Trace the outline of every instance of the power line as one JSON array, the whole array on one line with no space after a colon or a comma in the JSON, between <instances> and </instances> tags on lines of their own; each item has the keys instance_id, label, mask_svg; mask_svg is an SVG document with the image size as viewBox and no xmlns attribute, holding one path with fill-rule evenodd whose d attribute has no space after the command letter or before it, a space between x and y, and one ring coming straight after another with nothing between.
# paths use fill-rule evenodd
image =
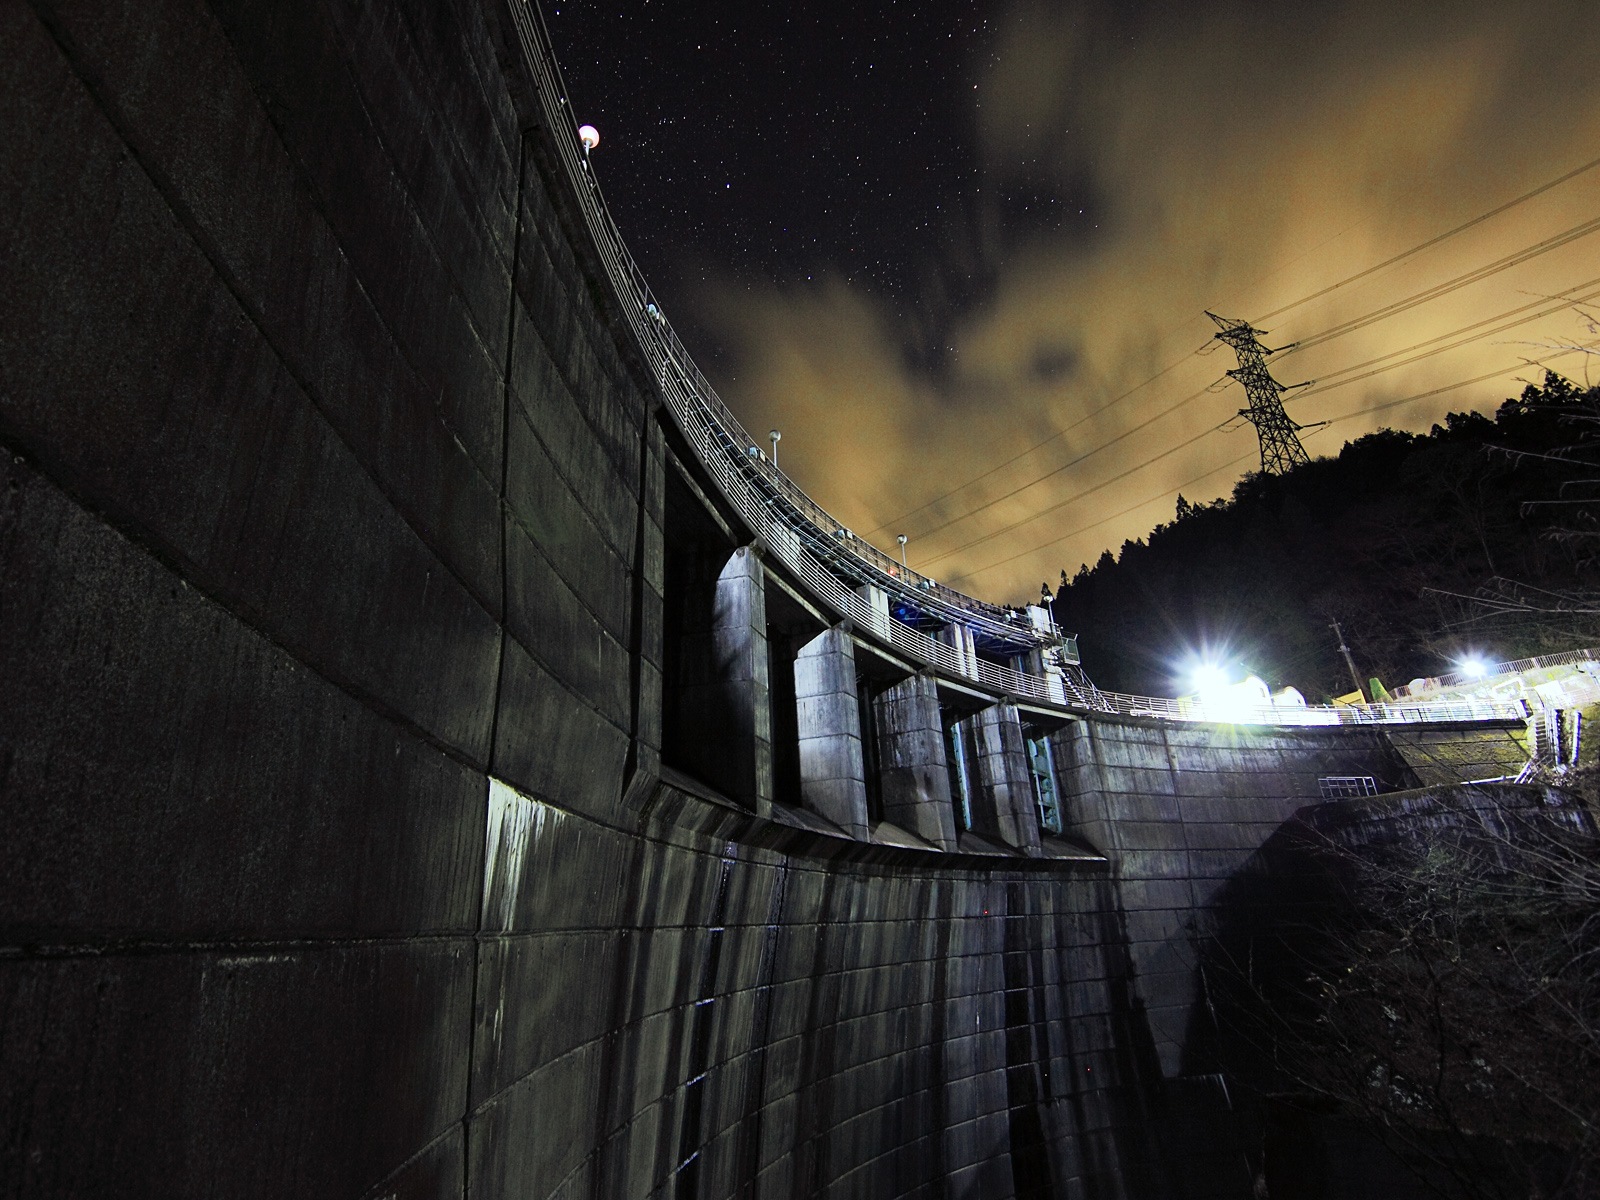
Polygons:
<instances>
[{"instance_id":1,"label":"power line","mask_svg":"<svg viewBox=\"0 0 1600 1200\"><path fill-rule=\"evenodd\" d=\"M1301 349L1328 341L1419 305L1533 258L1600 229L1600 219L1582 223L1542 241L1523 248L1494 262L1400 301L1379 308L1301 340L1291 349ZM1284 313L1362 279L1424 251L1544 193L1600 165L1600 157L1574 169L1522 195L1383 261L1265 314L1262 320ZM880 532L894 524L933 507L940 502L993 475L1058 439L1181 365L1191 355L1175 361L1152 376L1054 434L981 474L919 506L902 514L875 528L872 533ZM1055 476L1151 424L1155 421L1186 405L1204 394L1203 390L1171 406L1115 438L1024 484L969 511L922 532L919 536L925 537L956 524L1009 499L1037 484ZM1416 343L1411 347L1337 371L1335 375L1344 374L1380 362L1385 358L1404 353L1482 326L1500 318L1495 317L1463 327L1454 333ZM1447 391L1505 373L1497 372L1489 375L1404 399L1390 402L1370 411L1376 411ZM1379 373L1374 371L1314 390L1320 392ZM974 541L935 556L930 562L938 561L973 545ZM1403 363L1394 363L1379 370L1387 370L1419 360L1411 359ZM1511 316L1534 305L1508 311L1500 316ZM1440 353L1467 343L1463 342L1455 346L1445 347L1430 353ZM1199 438L1192 438L1173 449L1180 449L1192 443ZM1014 524L998 532L1003 533L1018 526ZM1583 300L1575 300L1568 303L1577 303ZM1125 472L1119 479L1132 472Z\"/></svg>"},{"instance_id":2,"label":"power line","mask_svg":"<svg viewBox=\"0 0 1600 1200\"><path fill-rule=\"evenodd\" d=\"M960 523L1026 491L1037 485L1078 465L1097 454L1111 447L1207 394L1210 388L1195 392L1171 405L1113 438L1090 449L1061 465L1020 485L1001 495L993 498L966 512L922 531L918 536L925 538ZM954 548L924 559L924 564L929 566L989 538L992 534L972 540ZM1184 442L1174 449L1179 449L1192 444L1216 430L1214 428L1205 430ZM1331 385L1327 388L1314 390L1328 390L1356 380L1347 380ZM1018 526L1015 524L1001 528L996 534L1004 533ZM1125 477L1130 471L1116 477L1118 479ZM1078 493L1073 499L1079 498L1086 493ZM1395 363L1394 368L1406 363ZM1418 342L1417 346L1427 344ZM1375 371L1368 374L1382 373ZM1414 346L1407 349L1418 348ZM1400 353L1406 353L1403 349ZM1382 370L1391 369L1387 367Z\"/></svg>"},{"instance_id":3,"label":"power line","mask_svg":"<svg viewBox=\"0 0 1600 1200\"><path fill-rule=\"evenodd\" d=\"M961 514L921 531L917 536L925 538L960 523L1026 491L1039 484L1062 473L1111 447L1207 394L1210 387L1194 392L1113 438L1030 480ZM923 560L929 565L985 539L981 538ZM1182 444L1188 445L1215 430L1207 430Z\"/></svg>"},{"instance_id":4,"label":"power line","mask_svg":"<svg viewBox=\"0 0 1600 1200\"><path fill-rule=\"evenodd\" d=\"M1367 267L1346 278L1342 278L1339 282L1308 294L1287 304L1259 317L1258 320L1268 320L1271 318L1302 306L1302 304L1306 304L1336 291L1350 283L1354 283L1363 278L1369 277L1385 267L1391 267L1425 250L1429 250L1430 246L1437 246L1439 242L1444 242L1455 235L1460 234L1473 227L1510 210L1516 206L1526 202L1547 192L1555 187L1561 186L1572 179L1578 178L1579 174L1586 173L1586 171L1594 170L1595 166L1600 166L1600 158L1595 158L1592 162L1588 162L1546 183L1518 197L1490 210L1486 213L1479 214L1468 221L1433 237L1427 238L1426 242L1419 242L1418 245L1411 246L1410 250L1406 250L1382 261L1375 266ZM919 504L915 509L910 509L873 528L867 532L866 536L872 536L872 534L882 533L892 526L897 525L907 519L935 506L941 501L945 501L956 494L960 493L976 483L981 483L992 475L997 474L1013 464L1020 461L1036 451L1041 450L1060 438L1064 437L1085 422L1109 409L1111 405L1116 405L1140 390L1156 381L1177 368L1196 354L1200 354L1206 347L1210 346L1210 342L1204 346L1200 347L1200 350L1195 350L1173 362L1169 363L1159 371L1143 381L1136 384L1121 395L1110 400L1084 416L1078 419L1064 429L1060 430L1041 440L1020 453L1014 454L1004 462L1001 462L980 475L975 475L964 483L961 483L948 491L943 491L933 498L923 504ZM1318 341L1326 341L1342 333L1349 333L1350 330L1339 330L1338 326L1334 326L1334 331L1325 331L1321 334L1314 334L1314 338ZM931 530L926 530L917 535L924 538L935 531L941 530L948 525L952 525L966 517L956 517L935 527ZM1320 246L1344 236L1350 229L1354 229L1361 222L1355 222L1352 226L1348 226L1340 232L1318 244ZM1163 334L1161 341L1163 341L1184 328L1191 323L1194 318L1190 318L1190 322L1184 322L1184 325L1179 325L1168 333ZM1467 280L1467 282L1461 283L1457 286L1465 286L1471 282L1477 282L1477 280ZM1446 291L1453 291L1455 288L1446 288L1446 290L1436 294L1446 294ZM1427 301L1423 299L1417 299L1416 304ZM1437 299L1437 296L1427 296L1427 299ZM1382 317L1374 317L1373 320L1381 320ZM1039 478L1050 478L1049 474ZM1555 246L1549 246L1550 250L1554 250ZM1485 278L1489 275L1483 275L1479 278ZM1301 342L1302 347L1308 342ZM1507 264L1507 266L1515 266L1515 264ZM1269 274L1277 274L1277 272L1269 272ZM1538 251L1538 253L1544 253L1544 251ZM1526 259L1520 259L1520 261L1526 261ZM1494 274L1494 272L1488 272L1488 274ZM1383 315L1395 315L1391 313ZM1582 233L1577 236L1581 237ZM973 512L978 512L979 509Z\"/></svg>"},{"instance_id":5,"label":"power line","mask_svg":"<svg viewBox=\"0 0 1600 1200\"><path fill-rule=\"evenodd\" d=\"M1164 500L1174 493L1179 493L1211 476L1235 467L1253 457L1250 451L1226 463L1212 468L1170 489L1166 489L1117 512L1000 560L966 573L959 578L963 580L970 579L1051 546L1156 502Z\"/></svg>"},{"instance_id":6,"label":"power line","mask_svg":"<svg viewBox=\"0 0 1600 1200\"><path fill-rule=\"evenodd\" d=\"M1542 296L1529 303L1374 358L1318 376L1315 387L1293 398L1298 399L1314 395L1458 348L1526 323L1600 297L1600 291L1578 296L1568 295L1600 284L1600 276L1556 294L1568 297L1551 303L1556 297ZM1481 328L1509 317L1513 319L1487 332L1431 349L1424 353L1333 383L1326 381L1363 369ZM1529 310L1546 305L1541 311L1529 314Z\"/></svg>"},{"instance_id":7,"label":"power line","mask_svg":"<svg viewBox=\"0 0 1600 1200\"><path fill-rule=\"evenodd\" d=\"M1318 387L1304 393L1295 399L1316 395L1396 369L1483 340L1483 335L1463 339L1450 345L1436 348L1398 362L1391 363L1337 382ZM1558 309L1550 309L1545 312L1509 322L1489 332L1490 335L1507 331L1530 320L1549 315ZM1579 303L1600 297L1600 291L1572 302Z\"/></svg>"},{"instance_id":8,"label":"power line","mask_svg":"<svg viewBox=\"0 0 1600 1200\"><path fill-rule=\"evenodd\" d=\"M1207 394L1209 389L1201 389L1164 409L1106 442L1100 444L1078 456L1029 481L966 512L920 532L917 536L925 538L971 518L1085 461Z\"/></svg>"},{"instance_id":9,"label":"power line","mask_svg":"<svg viewBox=\"0 0 1600 1200\"><path fill-rule=\"evenodd\" d=\"M1387 410L1408 403L1437 395L1508 374L1532 364L1525 360L1515 366L1507 367L1452 384L1422 392L1406 397L1359 409L1328 420L1323 424L1325 428L1353 418ZM1600 343L1591 343L1583 345L1568 347L1545 357L1548 361L1595 349Z\"/></svg>"},{"instance_id":10,"label":"power line","mask_svg":"<svg viewBox=\"0 0 1600 1200\"><path fill-rule=\"evenodd\" d=\"M1469 285L1579 238L1600 230L1600 218L1596 218L1514 252L1500 259L1400 301L1384 306L1312 334L1286 349L1286 353L1323 343ZM977 515L1073 467L1205 394L1202 389L1107 442L1103 443L1003 494L918 532L918 538L925 538ZM1076 428L1175 368L1186 360L1180 359L1147 380L1081 418L1066 428L961 486L951 490L871 531L875 533L929 508L972 485L993 475ZM1429 343L1424 342L1395 353L1403 353Z\"/></svg>"},{"instance_id":11,"label":"power line","mask_svg":"<svg viewBox=\"0 0 1600 1200\"><path fill-rule=\"evenodd\" d=\"M1001 463L920 505L895 516L865 533L869 537L891 528L948 498L988 478L1069 433L1074 429L1167 374L1194 356L1209 351L1213 346L1209 339L1200 348L1174 361L1151 376L1080 418L1065 428L1045 438ZM1247 287L1254 287L1343 236L1364 223L1364 218L1331 235L1292 260L1252 281ZM1203 312L1173 328L1156 340L1158 345L1201 318ZM927 536L930 531L925 531L918 536Z\"/></svg>"},{"instance_id":12,"label":"power line","mask_svg":"<svg viewBox=\"0 0 1600 1200\"><path fill-rule=\"evenodd\" d=\"M1252 455L1247 453L1171 488L1166 488L1114 514L1022 550L1007 557L963 573L960 579L971 579L1053 545L1179 492L1210 476L1231 468L1249 459ZM1358 417L1390 409L1512 373L1530 365L1525 361L1517 364L1443 386L1356 410L1330 419L1310 436L1314 436L1330 426ZM1041 511L1033 516L996 532L996 536L1017 528L1155 463L1212 432L1208 430L1184 443L1146 461L1114 478ZM1568 348L1546 356L1548 361L1600 347L1598 343ZM966 549L988 539L984 537L959 548ZM945 557L959 551L950 551L938 557Z\"/></svg>"},{"instance_id":13,"label":"power line","mask_svg":"<svg viewBox=\"0 0 1600 1200\"><path fill-rule=\"evenodd\" d=\"M1600 230L1600 218L1594 218L1522 249L1484 266L1470 271L1401 300L1368 312L1297 341L1293 348L1298 351L1310 348L1410 309L1510 268Z\"/></svg>"},{"instance_id":14,"label":"power line","mask_svg":"<svg viewBox=\"0 0 1600 1200\"><path fill-rule=\"evenodd\" d=\"M1544 193L1600 165L1599 157L1514 199L1375 265L1258 317L1257 321L1265 321L1320 298L1400 262L1455 236Z\"/></svg>"},{"instance_id":15,"label":"power line","mask_svg":"<svg viewBox=\"0 0 1600 1200\"><path fill-rule=\"evenodd\" d=\"M868 532L868 537L888 529L993 475L1064 436L1096 416L1172 371L1197 353L1191 352L1106 403L1084 415L1069 425L983 473L917 507L891 518ZM922 537L965 517L958 517L931 530L922 531L918 536ZM1192 319L1172 331L1174 333L1192 323Z\"/></svg>"},{"instance_id":16,"label":"power line","mask_svg":"<svg viewBox=\"0 0 1600 1200\"><path fill-rule=\"evenodd\" d=\"M1106 480L1047 507L1029 516L925 560L926 564L931 564L1016 529L1124 479L1135 473L1192 445L1216 431L1214 427L1205 430L1157 455Z\"/></svg>"}]
</instances>

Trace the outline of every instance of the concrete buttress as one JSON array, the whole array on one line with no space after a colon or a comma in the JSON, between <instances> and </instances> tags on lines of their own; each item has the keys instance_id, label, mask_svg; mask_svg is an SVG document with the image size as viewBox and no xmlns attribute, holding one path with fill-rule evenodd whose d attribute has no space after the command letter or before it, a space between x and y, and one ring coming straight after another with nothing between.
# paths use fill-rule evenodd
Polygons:
<instances>
[{"instance_id":1,"label":"concrete buttress","mask_svg":"<svg viewBox=\"0 0 1600 1200\"><path fill-rule=\"evenodd\" d=\"M993 837L1030 855L1038 855L1041 849L1039 820L1035 805L1024 737L1016 706L1010 702L1002 702L981 711L973 718L978 752L978 795L973 814L974 832Z\"/></svg>"},{"instance_id":2,"label":"concrete buttress","mask_svg":"<svg viewBox=\"0 0 1600 1200\"><path fill-rule=\"evenodd\" d=\"M802 802L806 807L840 826L853 837L864 841L868 836L867 793L854 650L848 627L841 625L826 630L801 647L794 662Z\"/></svg>"},{"instance_id":3,"label":"concrete buttress","mask_svg":"<svg viewBox=\"0 0 1600 1200\"><path fill-rule=\"evenodd\" d=\"M770 815L773 790L770 696L770 669L767 650L765 589L762 565L753 547L739 547L719 574L715 591L712 627L713 654L727 727L727 751L735 761L733 796L761 815Z\"/></svg>"},{"instance_id":4,"label":"concrete buttress","mask_svg":"<svg viewBox=\"0 0 1600 1200\"><path fill-rule=\"evenodd\" d=\"M899 682L880 695L874 703L881 757L881 783L885 818L950 852L956 848L950 778L935 681L930 672L920 672Z\"/></svg>"}]
</instances>

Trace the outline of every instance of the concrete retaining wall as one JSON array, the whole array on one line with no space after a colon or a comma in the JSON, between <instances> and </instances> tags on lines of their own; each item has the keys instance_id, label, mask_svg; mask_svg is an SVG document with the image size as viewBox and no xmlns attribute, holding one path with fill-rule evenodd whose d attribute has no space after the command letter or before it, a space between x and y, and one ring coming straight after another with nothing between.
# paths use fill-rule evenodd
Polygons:
<instances>
[{"instance_id":1,"label":"concrete retaining wall","mask_svg":"<svg viewBox=\"0 0 1600 1200\"><path fill-rule=\"evenodd\" d=\"M1220 890L1283 823L1300 809L1324 800L1319 780L1328 777L1366 777L1382 792L1394 791L1417 783L1419 768L1431 775L1454 772L1450 782L1513 771L1527 759L1511 723L1475 726L1283 728L1177 723L1130 718L1095 718L1075 723L1052 738L1068 828L1104 851L1113 863L1119 904L1126 914L1129 948L1164 1075L1170 1080L1207 1067L1189 1063L1191 1025L1195 1018L1196 941L1208 932L1210 912Z\"/></svg>"}]
</instances>

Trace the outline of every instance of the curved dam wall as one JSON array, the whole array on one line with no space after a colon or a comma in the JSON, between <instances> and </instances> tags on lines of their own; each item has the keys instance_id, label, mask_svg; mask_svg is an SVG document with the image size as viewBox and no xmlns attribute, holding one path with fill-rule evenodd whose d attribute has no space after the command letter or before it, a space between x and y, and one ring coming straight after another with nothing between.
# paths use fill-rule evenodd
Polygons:
<instances>
[{"instance_id":1,"label":"curved dam wall","mask_svg":"<svg viewBox=\"0 0 1600 1200\"><path fill-rule=\"evenodd\" d=\"M1044 1194L1074 1178L1115 1186L1141 1128L1117 958L1102 951L1115 916L1103 863L1012 864L893 848L854 849L660 783L664 452L654 396L621 338L535 128L523 128L498 6L177 3L5 6L2 183L9 277L0 302L0 774L6 829L0 840L0 1196L431 1197Z\"/></svg>"},{"instance_id":2,"label":"curved dam wall","mask_svg":"<svg viewBox=\"0 0 1600 1200\"><path fill-rule=\"evenodd\" d=\"M1134 887L1201 870L1192 831L1181 863L1136 803L1191 792L1200 765L1249 840L1301 803L1329 754L1358 766L1394 746L1366 730L1309 743L1260 733L1244 755L1212 727L1166 732L1117 719L1046 720L1070 836L1041 835L1026 789L1022 714L899 665L756 571L726 575L746 540L702 487L623 328L536 113L498 2L384 6L179 1L107 7L41 1L0 8L0 209L8 260L0 325L0 1197L235 1197L1232 1196L1248 1194L1251 1150L1221 1100L1174 1107L1170 1017L1190 1000L1157 980L1161 923L1187 905ZM724 704L709 727L705 668L737 622L760 643L743 696L789 695L758 731L750 708ZM973 719L979 818L958 836L939 750L942 710ZM817 713L859 712L883 696L882 737L929 751L901 762L867 735L803 736ZM846 822L869 767L884 779L871 822ZM1167 784L1117 782L1160 752ZM1112 746L1130 728L1143 748L1125 763Z\"/></svg>"}]
</instances>

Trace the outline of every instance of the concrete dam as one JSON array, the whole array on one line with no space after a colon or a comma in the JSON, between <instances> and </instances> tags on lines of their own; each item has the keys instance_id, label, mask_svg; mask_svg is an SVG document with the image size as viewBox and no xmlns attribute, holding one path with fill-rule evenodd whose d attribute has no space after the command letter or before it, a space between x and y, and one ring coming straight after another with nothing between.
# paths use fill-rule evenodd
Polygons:
<instances>
[{"instance_id":1,"label":"concrete dam","mask_svg":"<svg viewBox=\"0 0 1600 1200\"><path fill-rule=\"evenodd\" d=\"M523 0L377 5L180 0L105 6L34 0L3 5L0 340L0 1196L376 1200L655 1197L1249 1197L1261 1154L1248 1106L1196 1049L1195 947L1215 893L1289 816L1353 779L1374 792L1514 774L1526 759L1521 711L1482 706L1288 712L1228 721L1094 688L1044 611L1013 613L940 588L859 542L765 461L684 354L606 216L536 10Z\"/></svg>"}]
</instances>

